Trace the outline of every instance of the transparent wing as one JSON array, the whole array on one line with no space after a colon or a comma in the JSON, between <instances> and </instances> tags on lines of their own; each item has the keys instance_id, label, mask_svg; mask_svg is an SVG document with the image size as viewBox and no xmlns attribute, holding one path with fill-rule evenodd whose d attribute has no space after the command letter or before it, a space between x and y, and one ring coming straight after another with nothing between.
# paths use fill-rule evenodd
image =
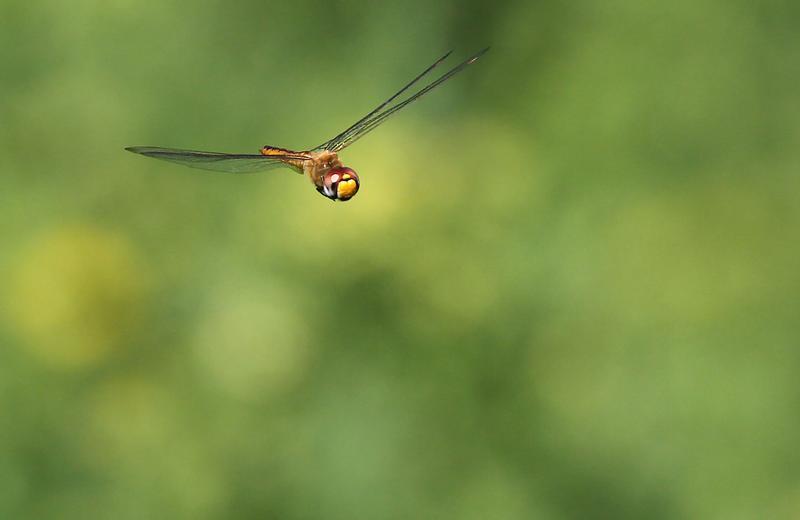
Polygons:
<instances>
[{"instance_id":1,"label":"transparent wing","mask_svg":"<svg viewBox=\"0 0 800 520\"><path fill-rule=\"evenodd\" d=\"M376 114L388 104L399 96L446 59L452 53L452 49L444 55L426 69L396 93L358 121L349 127L343 132L332 139L314 149L319 150L326 149L325 145L332 144L344 136L349 134Z\"/></svg>"},{"instance_id":2,"label":"transparent wing","mask_svg":"<svg viewBox=\"0 0 800 520\"><path fill-rule=\"evenodd\" d=\"M285 161L304 160L310 158L303 154L288 154L266 156L259 154L233 154L199 151L173 149L154 147L129 147L125 150L149 157L206 170L231 173L253 173L280 167L293 167Z\"/></svg>"},{"instance_id":3,"label":"transparent wing","mask_svg":"<svg viewBox=\"0 0 800 520\"><path fill-rule=\"evenodd\" d=\"M487 47L451 69L435 80L406 99L386 108L391 103L449 56L449 52L435 62L424 71L396 93L365 116L335 137L318 146L313 150L326 150L337 152L352 144L359 139L381 124L390 116L409 104L418 99L428 92L440 85L471 64L490 49Z\"/></svg>"}]
</instances>

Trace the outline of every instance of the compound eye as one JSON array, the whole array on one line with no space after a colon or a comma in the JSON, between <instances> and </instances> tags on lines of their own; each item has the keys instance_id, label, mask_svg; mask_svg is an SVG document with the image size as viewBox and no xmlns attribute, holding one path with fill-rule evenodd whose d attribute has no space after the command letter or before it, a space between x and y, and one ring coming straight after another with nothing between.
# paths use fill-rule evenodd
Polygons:
<instances>
[{"instance_id":1,"label":"compound eye","mask_svg":"<svg viewBox=\"0 0 800 520\"><path fill-rule=\"evenodd\" d=\"M332 199L344 201L351 199L357 192L360 186L359 178L355 171L350 168L344 167L338 167L330 170L326 175L324 181L326 185L330 186Z\"/></svg>"}]
</instances>

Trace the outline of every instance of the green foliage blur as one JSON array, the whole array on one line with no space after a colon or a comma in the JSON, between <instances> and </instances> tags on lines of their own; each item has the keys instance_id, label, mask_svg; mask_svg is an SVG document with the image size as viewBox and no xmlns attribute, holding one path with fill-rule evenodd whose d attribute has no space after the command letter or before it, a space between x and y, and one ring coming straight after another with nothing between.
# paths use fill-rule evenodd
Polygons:
<instances>
[{"instance_id":1,"label":"green foliage blur","mask_svg":"<svg viewBox=\"0 0 800 520\"><path fill-rule=\"evenodd\" d=\"M553 519L620 518L800 518L800 204L800 3L776 0L401 2L296 0L292 2L7 0L0 4L0 518ZM341 154L362 177L361 191L350 203L333 203L319 196L307 180L286 170L239 176L198 171L129 154L124 146L145 145L250 153L267 144L290 148L314 147L354 122L450 48L453 63L490 44L493 48L481 60Z\"/></svg>"}]
</instances>

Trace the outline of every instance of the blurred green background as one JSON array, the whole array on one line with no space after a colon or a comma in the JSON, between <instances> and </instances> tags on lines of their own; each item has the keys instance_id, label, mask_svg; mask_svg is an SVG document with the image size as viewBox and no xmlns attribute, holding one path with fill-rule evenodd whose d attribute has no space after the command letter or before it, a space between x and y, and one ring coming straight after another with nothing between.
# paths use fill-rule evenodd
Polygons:
<instances>
[{"instance_id":1,"label":"blurred green background","mask_svg":"<svg viewBox=\"0 0 800 520\"><path fill-rule=\"evenodd\" d=\"M800 248L797 241L800 219L800 43L797 2L708 0L677 1L341 2L4 1L0 12L0 518L435 518L439 519L530 518L800 518ZM319 196L305 179L282 170L249 176L215 175L124 153L123 146L151 145L252 153L265 144L294 148L311 147L342 131L451 47L456 61L492 44L485 58L341 154L363 179L354 201L334 204Z\"/></svg>"}]
</instances>

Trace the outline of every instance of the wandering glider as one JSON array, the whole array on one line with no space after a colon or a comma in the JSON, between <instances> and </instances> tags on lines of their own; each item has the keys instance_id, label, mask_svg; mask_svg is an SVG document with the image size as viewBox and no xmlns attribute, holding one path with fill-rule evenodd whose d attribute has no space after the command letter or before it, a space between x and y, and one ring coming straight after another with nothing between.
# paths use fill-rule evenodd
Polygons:
<instances>
[{"instance_id":1,"label":"wandering glider","mask_svg":"<svg viewBox=\"0 0 800 520\"><path fill-rule=\"evenodd\" d=\"M345 201L350 199L358 192L360 185L359 177L354 169L344 166L337 154L380 125L388 118L446 81L473 63L486 52L486 48L460 63L404 99L395 101L450 56L452 51L441 57L393 95L341 133L312 149L297 151L271 146L262 147L259 154L236 154L151 147L129 147L125 149L145 156L201 169L231 173L253 173L286 166L309 178L319 193L332 200Z\"/></svg>"}]
</instances>

